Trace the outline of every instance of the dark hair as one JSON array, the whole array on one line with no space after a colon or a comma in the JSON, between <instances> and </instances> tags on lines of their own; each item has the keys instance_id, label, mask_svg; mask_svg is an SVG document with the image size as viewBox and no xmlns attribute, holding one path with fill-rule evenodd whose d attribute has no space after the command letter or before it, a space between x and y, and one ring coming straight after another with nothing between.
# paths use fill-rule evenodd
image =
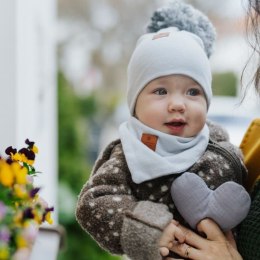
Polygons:
<instances>
[{"instance_id":1,"label":"dark hair","mask_svg":"<svg viewBox=\"0 0 260 260\"><path fill-rule=\"evenodd\" d=\"M250 82L254 83L254 85L256 90L259 94L260 96L260 1L258 0L248 0L249 4L248 6L247 19L247 32L249 44L250 44L253 50L253 52L251 57L252 59L253 55L258 55L256 67L257 65L257 67L253 74L252 81ZM253 37L250 36L251 32L253 35Z\"/></svg>"}]
</instances>

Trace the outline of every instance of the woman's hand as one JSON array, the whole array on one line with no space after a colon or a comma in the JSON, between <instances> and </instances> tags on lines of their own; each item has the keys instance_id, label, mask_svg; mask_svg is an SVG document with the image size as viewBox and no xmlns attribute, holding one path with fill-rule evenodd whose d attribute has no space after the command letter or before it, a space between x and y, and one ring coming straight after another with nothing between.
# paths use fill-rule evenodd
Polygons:
<instances>
[{"instance_id":1,"label":"woman's hand","mask_svg":"<svg viewBox=\"0 0 260 260\"><path fill-rule=\"evenodd\" d=\"M190 230L180 225L179 226L185 234L185 243L173 243L170 250L176 253L184 258L196 260L206 260L208 259L213 260L217 260L221 259L226 260L242 260L242 258L236 249L236 245L232 233L230 232L225 235L220 229L217 224L213 221L209 219L204 219L198 224L197 228L199 232L205 234L206 238L204 238ZM169 257L165 259L167 260L173 259Z\"/></svg>"},{"instance_id":2,"label":"woman's hand","mask_svg":"<svg viewBox=\"0 0 260 260\"><path fill-rule=\"evenodd\" d=\"M173 243L175 243L178 241L179 243L183 243L185 240L185 235L183 231L183 230L178 227L179 223L177 221L173 220L166 226L166 227L163 232L159 242L160 250L160 252L162 256L167 256L169 253L171 246L172 248Z\"/></svg>"}]
</instances>

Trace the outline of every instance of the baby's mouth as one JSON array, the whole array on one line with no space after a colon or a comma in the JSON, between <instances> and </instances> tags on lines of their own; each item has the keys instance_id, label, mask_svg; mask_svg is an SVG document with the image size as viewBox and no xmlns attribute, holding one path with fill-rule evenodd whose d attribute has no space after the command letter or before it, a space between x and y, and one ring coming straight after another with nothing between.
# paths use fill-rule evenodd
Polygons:
<instances>
[{"instance_id":1,"label":"baby's mouth","mask_svg":"<svg viewBox=\"0 0 260 260\"><path fill-rule=\"evenodd\" d=\"M168 126L179 127L184 126L186 123L182 121L174 121L172 122L168 122L164 124Z\"/></svg>"}]
</instances>

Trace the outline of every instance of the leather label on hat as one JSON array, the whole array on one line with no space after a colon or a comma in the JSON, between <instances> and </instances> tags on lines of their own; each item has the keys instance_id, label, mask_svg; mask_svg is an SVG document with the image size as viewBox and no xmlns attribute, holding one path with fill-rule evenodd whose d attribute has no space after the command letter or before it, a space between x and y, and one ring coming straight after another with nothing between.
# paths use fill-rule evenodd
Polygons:
<instances>
[{"instance_id":1,"label":"leather label on hat","mask_svg":"<svg viewBox=\"0 0 260 260\"><path fill-rule=\"evenodd\" d=\"M159 38L168 37L170 33L168 32L162 32L164 33L159 33L153 36L152 40L159 39Z\"/></svg>"},{"instance_id":2,"label":"leather label on hat","mask_svg":"<svg viewBox=\"0 0 260 260\"><path fill-rule=\"evenodd\" d=\"M158 136L150 134L143 133L141 139L142 143L144 144L149 148L154 151L155 151L158 138Z\"/></svg>"}]
</instances>

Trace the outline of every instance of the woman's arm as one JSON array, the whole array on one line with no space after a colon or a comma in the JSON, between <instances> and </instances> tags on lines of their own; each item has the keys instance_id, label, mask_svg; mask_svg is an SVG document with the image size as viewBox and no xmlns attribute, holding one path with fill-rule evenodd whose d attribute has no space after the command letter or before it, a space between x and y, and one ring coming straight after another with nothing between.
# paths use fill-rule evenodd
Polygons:
<instances>
[{"instance_id":1,"label":"woman's arm","mask_svg":"<svg viewBox=\"0 0 260 260\"><path fill-rule=\"evenodd\" d=\"M197 227L199 232L200 232L206 236L205 238L184 227L180 225L179 227L184 231L186 235L185 243L175 243L170 250L178 254L182 257L189 259L199 260L203 259L220 260L218 259L233 260L242 260L241 256L237 251L235 242L231 232L224 234L217 225L212 220L208 219L204 219L199 223ZM174 258L168 258L165 260L170 260Z\"/></svg>"}]
</instances>

